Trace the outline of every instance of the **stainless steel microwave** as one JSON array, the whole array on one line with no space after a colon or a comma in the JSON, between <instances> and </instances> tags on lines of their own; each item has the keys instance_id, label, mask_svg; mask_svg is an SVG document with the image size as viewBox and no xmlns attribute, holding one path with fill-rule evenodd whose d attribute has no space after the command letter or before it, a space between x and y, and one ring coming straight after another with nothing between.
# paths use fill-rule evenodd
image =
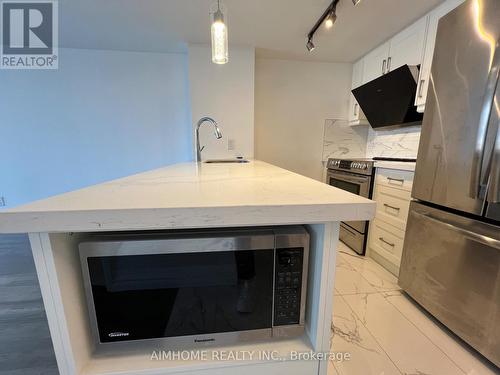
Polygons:
<instances>
[{"instance_id":1,"label":"stainless steel microwave","mask_svg":"<svg viewBox=\"0 0 500 375\"><path fill-rule=\"evenodd\" d=\"M286 227L170 232L109 233L92 235L79 244L79 249L92 333L98 345L145 340L160 340L165 344L182 347L210 343L224 344L251 340L302 335L304 327L309 248L309 234L303 226Z\"/></svg>"}]
</instances>

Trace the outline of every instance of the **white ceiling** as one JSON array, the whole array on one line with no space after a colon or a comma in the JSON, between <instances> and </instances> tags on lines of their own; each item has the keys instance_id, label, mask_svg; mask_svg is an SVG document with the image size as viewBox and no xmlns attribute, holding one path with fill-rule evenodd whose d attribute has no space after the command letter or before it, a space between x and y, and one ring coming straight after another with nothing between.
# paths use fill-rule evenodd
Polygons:
<instances>
[{"instance_id":1,"label":"white ceiling","mask_svg":"<svg viewBox=\"0 0 500 375\"><path fill-rule=\"evenodd\" d=\"M257 56L263 57L305 60L352 62L429 11L444 0L363 0L355 7L350 0L341 0L337 8L338 19L332 30L319 29L314 41L317 48L310 54L305 49L306 35L329 4L331 0L225 0L224 4L228 7L229 44L257 47ZM59 0L60 38L60 47L157 52L185 52L187 43L210 43L210 23L208 10L215 0Z\"/></svg>"}]
</instances>

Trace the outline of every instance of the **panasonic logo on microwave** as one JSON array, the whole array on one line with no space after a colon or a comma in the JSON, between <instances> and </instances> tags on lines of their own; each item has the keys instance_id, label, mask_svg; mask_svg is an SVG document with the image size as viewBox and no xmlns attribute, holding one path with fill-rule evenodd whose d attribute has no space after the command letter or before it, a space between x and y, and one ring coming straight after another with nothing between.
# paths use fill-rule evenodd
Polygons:
<instances>
[{"instance_id":1,"label":"panasonic logo on microwave","mask_svg":"<svg viewBox=\"0 0 500 375\"><path fill-rule=\"evenodd\" d=\"M216 341L215 340L214 338L208 338L204 339L194 339L194 342L197 343L212 342Z\"/></svg>"},{"instance_id":2,"label":"panasonic logo on microwave","mask_svg":"<svg viewBox=\"0 0 500 375\"><path fill-rule=\"evenodd\" d=\"M129 336L129 333L127 332L112 332L107 335L111 338L118 337L125 337Z\"/></svg>"}]
</instances>

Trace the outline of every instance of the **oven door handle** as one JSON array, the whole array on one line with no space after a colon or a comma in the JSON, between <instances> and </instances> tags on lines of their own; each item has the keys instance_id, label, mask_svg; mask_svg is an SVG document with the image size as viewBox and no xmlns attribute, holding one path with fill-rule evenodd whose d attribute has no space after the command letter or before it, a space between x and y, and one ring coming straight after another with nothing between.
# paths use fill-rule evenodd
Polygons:
<instances>
[{"instance_id":1,"label":"oven door handle","mask_svg":"<svg viewBox=\"0 0 500 375\"><path fill-rule=\"evenodd\" d=\"M342 226L342 230L343 229L350 233L351 235L356 236L356 234L353 230L349 229L345 226Z\"/></svg>"},{"instance_id":2,"label":"oven door handle","mask_svg":"<svg viewBox=\"0 0 500 375\"><path fill-rule=\"evenodd\" d=\"M328 175L329 178L337 179L337 180L349 182L358 184L362 184L369 183L370 179L370 177L356 177L341 173L330 172Z\"/></svg>"}]
</instances>

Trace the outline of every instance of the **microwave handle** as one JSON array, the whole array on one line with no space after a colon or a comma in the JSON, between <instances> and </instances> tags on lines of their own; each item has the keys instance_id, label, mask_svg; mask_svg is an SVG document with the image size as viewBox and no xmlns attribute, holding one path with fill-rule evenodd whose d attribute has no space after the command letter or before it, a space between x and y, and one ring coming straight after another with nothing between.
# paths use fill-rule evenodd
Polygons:
<instances>
[{"instance_id":1,"label":"microwave handle","mask_svg":"<svg viewBox=\"0 0 500 375\"><path fill-rule=\"evenodd\" d=\"M348 174L347 174L336 172L335 173L329 172L327 176L328 176L329 179L332 178L339 180L358 184L367 183L369 182L370 177L355 177Z\"/></svg>"}]
</instances>

